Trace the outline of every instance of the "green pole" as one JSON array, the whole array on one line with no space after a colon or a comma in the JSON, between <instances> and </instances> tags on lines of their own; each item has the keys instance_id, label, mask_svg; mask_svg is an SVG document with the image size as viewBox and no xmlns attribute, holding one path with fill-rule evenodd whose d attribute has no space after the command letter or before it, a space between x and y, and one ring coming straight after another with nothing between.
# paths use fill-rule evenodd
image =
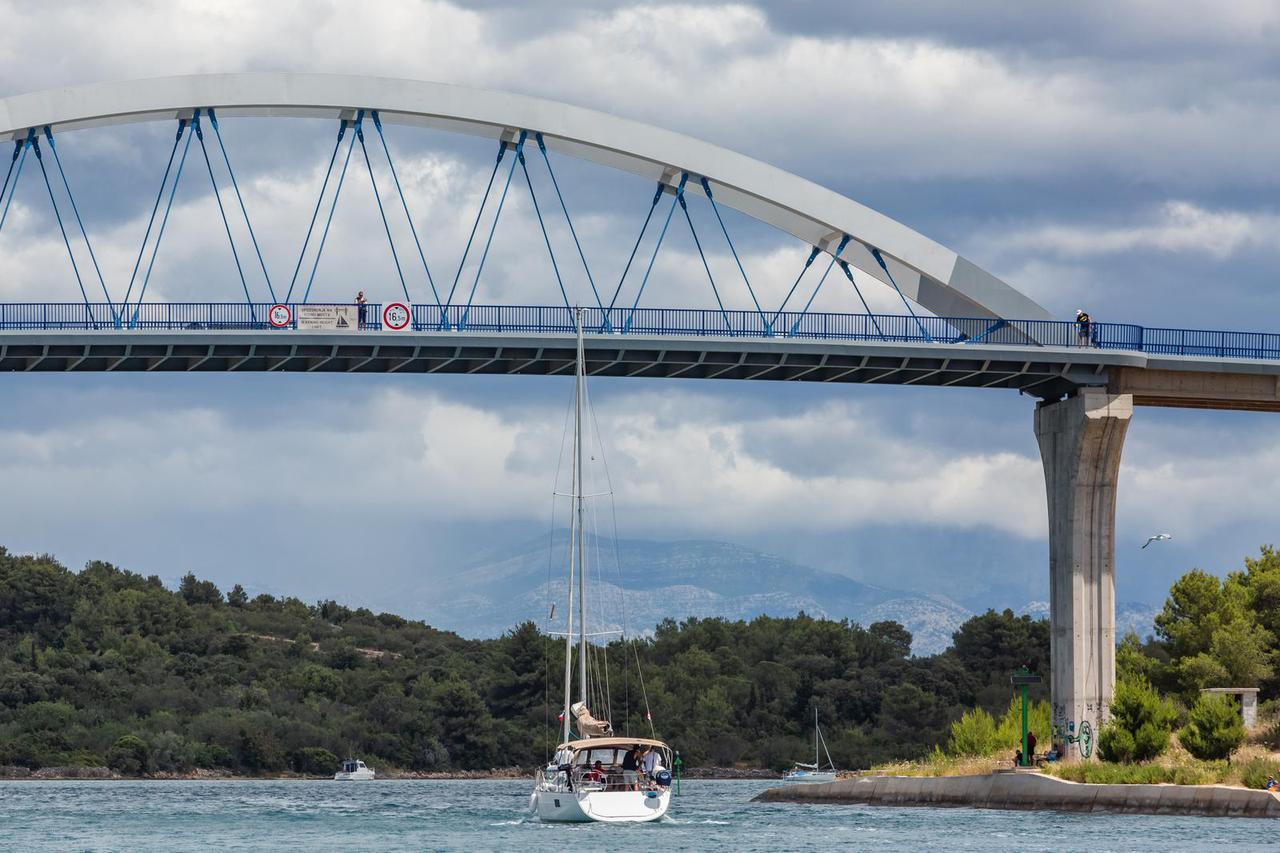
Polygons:
<instances>
[{"instance_id":1,"label":"green pole","mask_svg":"<svg viewBox=\"0 0 1280 853\"><path fill-rule=\"evenodd\" d=\"M681 779L683 762L681 757L677 750L674 762L676 774L676 789L675 794L679 796L681 792Z\"/></svg>"},{"instance_id":2,"label":"green pole","mask_svg":"<svg viewBox=\"0 0 1280 853\"><path fill-rule=\"evenodd\" d=\"M1021 710L1022 758L1023 766L1029 766L1030 760L1028 753L1028 687L1025 683L1020 686L1021 696Z\"/></svg>"}]
</instances>

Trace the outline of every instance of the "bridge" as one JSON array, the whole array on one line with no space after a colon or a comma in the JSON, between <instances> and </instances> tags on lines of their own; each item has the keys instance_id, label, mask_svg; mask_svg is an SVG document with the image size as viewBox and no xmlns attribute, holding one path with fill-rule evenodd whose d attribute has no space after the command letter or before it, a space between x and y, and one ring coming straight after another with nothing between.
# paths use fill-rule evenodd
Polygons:
<instances>
[{"instance_id":1,"label":"bridge","mask_svg":"<svg viewBox=\"0 0 1280 853\"><path fill-rule=\"evenodd\" d=\"M0 239L24 170L37 171L82 301L0 304L0 372L231 372L565 374L572 372L576 308L581 304L589 370L593 375L911 385L1015 390L1036 400L1035 423L1048 489L1051 600L1051 688L1056 726L1073 735L1096 731L1112 700L1115 674L1114 523L1117 471L1134 405L1280 411L1280 334L1059 322L1033 300L970 261L887 216L804 179L715 145L603 113L516 95L415 81L311 74L231 74L165 78L62 89L0 99L0 138L14 142L0 197ZM221 122L264 116L332 120L335 140L298 257L272 276L233 166ZM175 130L154 202L130 277L108 286L74 192L74 131L141 122L171 122ZM393 160L392 128L445 130L497 143L492 169L455 272L437 279ZM356 306L310 301L333 219L357 147L366 170L398 280L382 283L404 300ZM189 159L197 176L207 176L237 275L217 301L146 301L176 192ZM593 162L650 181L637 202L644 221L617 280L595 273L554 166L563 156ZM528 192L543 240L521 256L547 255L544 305L490 304L476 299L512 183ZM643 299L673 221L691 235L707 284L704 307L657 307ZM733 239L732 210L794 237L801 249L795 279L756 287ZM851 310L835 312L813 308L822 289L837 288ZM902 312L872 311L864 286L897 297ZM769 292L786 296L766 306Z\"/></svg>"}]
</instances>

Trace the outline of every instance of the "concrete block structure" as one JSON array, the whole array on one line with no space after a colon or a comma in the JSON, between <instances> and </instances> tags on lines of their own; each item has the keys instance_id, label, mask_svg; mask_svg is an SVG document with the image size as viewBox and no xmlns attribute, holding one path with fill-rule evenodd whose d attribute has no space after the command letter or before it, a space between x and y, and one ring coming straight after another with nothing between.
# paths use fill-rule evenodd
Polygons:
<instances>
[{"instance_id":1,"label":"concrete block structure","mask_svg":"<svg viewBox=\"0 0 1280 853\"><path fill-rule=\"evenodd\" d=\"M1239 697L1244 727L1250 730L1257 726L1257 699L1259 688L1255 687L1220 687L1202 689L1202 693L1233 695Z\"/></svg>"}]
</instances>

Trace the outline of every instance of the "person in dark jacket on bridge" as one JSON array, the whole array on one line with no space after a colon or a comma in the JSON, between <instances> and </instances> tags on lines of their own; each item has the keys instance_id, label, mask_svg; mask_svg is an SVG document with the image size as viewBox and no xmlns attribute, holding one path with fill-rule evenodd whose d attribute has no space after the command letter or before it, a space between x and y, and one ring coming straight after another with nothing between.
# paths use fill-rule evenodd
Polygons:
<instances>
[{"instance_id":1,"label":"person in dark jacket on bridge","mask_svg":"<svg viewBox=\"0 0 1280 853\"><path fill-rule=\"evenodd\" d=\"M1091 345L1091 319L1089 315L1082 310L1078 310L1076 316L1075 322L1076 324L1078 345L1086 347Z\"/></svg>"}]
</instances>

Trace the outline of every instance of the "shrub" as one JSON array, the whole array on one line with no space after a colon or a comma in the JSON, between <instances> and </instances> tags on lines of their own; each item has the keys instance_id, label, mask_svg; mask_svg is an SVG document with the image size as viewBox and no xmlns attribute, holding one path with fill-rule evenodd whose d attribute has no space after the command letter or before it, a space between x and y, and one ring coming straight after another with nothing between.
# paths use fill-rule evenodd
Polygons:
<instances>
[{"instance_id":1,"label":"shrub","mask_svg":"<svg viewBox=\"0 0 1280 853\"><path fill-rule=\"evenodd\" d=\"M1156 764L1139 765L1089 761L1051 764L1046 766L1045 771L1057 777L1077 782L1099 784L1172 784L1187 785L1210 784L1220 781L1220 775L1212 766L1163 766Z\"/></svg>"},{"instance_id":2,"label":"shrub","mask_svg":"<svg viewBox=\"0 0 1280 853\"><path fill-rule=\"evenodd\" d=\"M1114 762L1135 762L1148 760L1162 754L1168 746L1176 714L1171 703L1159 696L1149 683L1140 678L1118 682L1111 708L1111 719L1100 729L1098 741L1101 758Z\"/></svg>"},{"instance_id":3,"label":"shrub","mask_svg":"<svg viewBox=\"0 0 1280 853\"><path fill-rule=\"evenodd\" d=\"M1007 750L1011 759L1014 752L1021 749L1021 699L1015 695L999 722L996 735L996 751ZM1036 735L1038 752L1043 753L1048 749L1053 738L1052 715L1050 704L1044 701L1028 701L1028 732Z\"/></svg>"},{"instance_id":4,"label":"shrub","mask_svg":"<svg viewBox=\"0 0 1280 853\"><path fill-rule=\"evenodd\" d=\"M318 747L308 747L295 751L291 756L291 765L296 772L308 775L330 775L337 771L339 764L339 760L336 755L324 748Z\"/></svg>"},{"instance_id":5,"label":"shrub","mask_svg":"<svg viewBox=\"0 0 1280 853\"><path fill-rule=\"evenodd\" d=\"M1180 742L1194 756L1201 759L1225 759L1244 742L1245 732L1241 716L1234 700L1228 696L1213 694L1201 694L1189 713L1189 724L1180 732Z\"/></svg>"},{"instance_id":6,"label":"shrub","mask_svg":"<svg viewBox=\"0 0 1280 853\"><path fill-rule=\"evenodd\" d=\"M961 718L951 724L948 745L948 753L953 756L986 756L995 752L997 730L994 718L982 708L976 708L963 714Z\"/></svg>"},{"instance_id":7,"label":"shrub","mask_svg":"<svg viewBox=\"0 0 1280 853\"><path fill-rule=\"evenodd\" d=\"M1236 766L1241 782L1246 787L1256 789L1265 789L1268 779L1274 776L1277 771L1276 762L1268 758L1256 757Z\"/></svg>"},{"instance_id":8,"label":"shrub","mask_svg":"<svg viewBox=\"0 0 1280 853\"><path fill-rule=\"evenodd\" d=\"M148 770L149 764L149 750L147 744L137 736L131 734L120 737L109 750L107 756L107 766L125 775L140 775Z\"/></svg>"}]
</instances>

